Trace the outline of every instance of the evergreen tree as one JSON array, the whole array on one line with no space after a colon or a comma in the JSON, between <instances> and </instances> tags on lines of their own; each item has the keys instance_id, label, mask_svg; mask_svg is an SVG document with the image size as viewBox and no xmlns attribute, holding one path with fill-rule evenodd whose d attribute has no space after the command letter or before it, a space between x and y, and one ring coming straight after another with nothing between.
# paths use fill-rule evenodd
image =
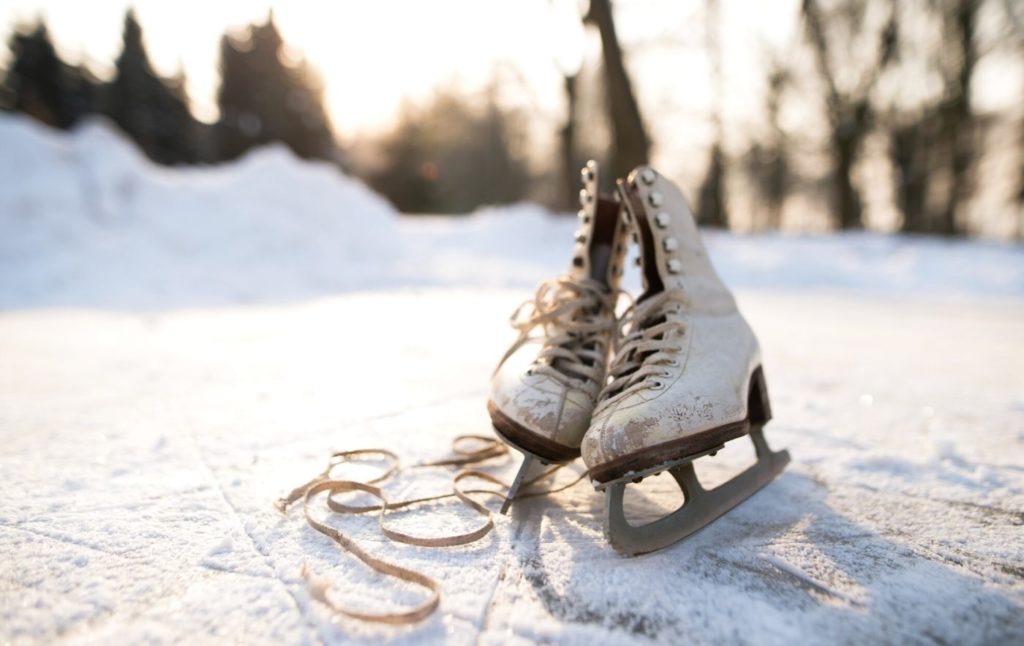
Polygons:
<instances>
[{"instance_id":1,"label":"evergreen tree","mask_svg":"<svg viewBox=\"0 0 1024 646\"><path fill-rule=\"evenodd\" d=\"M8 43L13 59L7 71L4 81L7 108L25 113L42 122L51 126L65 129L70 127L83 115L93 110L96 84L92 78L85 70L67 65L59 58L44 23L40 22L29 32L15 32Z\"/></svg>"},{"instance_id":2,"label":"evergreen tree","mask_svg":"<svg viewBox=\"0 0 1024 646\"><path fill-rule=\"evenodd\" d=\"M336 160L338 156L333 134L324 110L321 84L305 61L289 64L285 62L284 42L270 13L263 25L251 25L245 39L237 39L225 34L221 42L221 84L218 95L221 116L218 126L219 153L222 159L233 159L255 146L275 141L284 142L300 157Z\"/></svg>"},{"instance_id":3,"label":"evergreen tree","mask_svg":"<svg viewBox=\"0 0 1024 646\"><path fill-rule=\"evenodd\" d=\"M153 70L144 46L142 31L133 11L129 9L124 18L123 48L116 62L116 77L106 90L105 113L127 133L152 160L165 164L185 163L197 161L196 123L189 110L184 90L184 77L180 73L174 80L163 80Z\"/></svg>"}]
</instances>

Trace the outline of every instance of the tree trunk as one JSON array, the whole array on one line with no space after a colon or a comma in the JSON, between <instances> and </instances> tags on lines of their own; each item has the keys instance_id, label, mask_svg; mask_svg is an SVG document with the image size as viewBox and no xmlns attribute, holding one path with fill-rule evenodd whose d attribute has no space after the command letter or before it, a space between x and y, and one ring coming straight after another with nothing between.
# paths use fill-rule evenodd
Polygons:
<instances>
[{"instance_id":1,"label":"tree trunk","mask_svg":"<svg viewBox=\"0 0 1024 646\"><path fill-rule=\"evenodd\" d=\"M855 133L845 131L841 126L833 136L834 169L832 178L833 208L838 217L837 227L843 230L863 229L862 214L862 206L859 192L853 182L853 168L857 159L859 138Z\"/></svg>"},{"instance_id":2,"label":"tree trunk","mask_svg":"<svg viewBox=\"0 0 1024 646\"><path fill-rule=\"evenodd\" d=\"M624 177L636 166L648 163L650 145L616 35L610 0L592 0L585 21L596 26L601 37L607 97L611 119L612 133L611 169L615 177Z\"/></svg>"},{"instance_id":3,"label":"tree trunk","mask_svg":"<svg viewBox=\"0 0 1024 646\"><path fill-rule=\"evenodd\" d=\"M974 34L978 7L978 0L959 0L951 18L959 52L959 68L946 110L947 118L947 134L951 147L949 197L936 233L947 235L960 235L963 227L957 220L971 194L970 169L974 159L973 132L973 115L970 100L971 85L977 56Z\"/></svg>"},{"instance_id":4,"label":"tree trunk","mask_svg":"<svg viewBox=\"0 0 1024 646\"><path fill-rule=\"evenodd\" d=\"M708 169L699 191L697 209L697 220L699 225L715 228L728 228L728 222L725 197L725 179L724 156L719 144L715 142L710 153Z\"/></svg>"},{"instance_id":5,"label":"tree trunk","mask_svg":"<svg viewBox=\"0 0 1024 646\"><path fill-rule=\"evenodd\" d=\"M924 125L925 116L920 120L895 128L890 134L890 160L894 168L896 178L895 197L896 205L903 217L901 233L923 233L928 231L930 227L925 198L927 189L928 177L927 157L928 153Z\"/></svg>"},{"instance_id":6,"label":"tree trunk","mask_svg":"<svg viewBox=\"0 0 1024 646\"><path fill-rule=\"evenodd\" d=\"M722 115L722 105L723 85L719 31L720 22L718 0L706 0L705 14L706 46L711 64L711 76L713 88L713 105L711 119L716 139L709 154L708 170L700 190L697 214L699 224L716 228L728 228L729 222L725 191L727 169L723 150L724 130Z\"/></svg>"},{"instance_id":7,"label":"tree trunk","mask_svg":"<svg viewBox=\"0 0 1024 646\"><path fill-rule=\"evenodd\" d=\"M561 198L562 208L572 211L578 205L579 175L578 162L575 149L575 141L577 97L577 75L564 75L564 88L567 106L565 123L559 132L561 165L562 169Z\"/></svg>"}]
</instances>

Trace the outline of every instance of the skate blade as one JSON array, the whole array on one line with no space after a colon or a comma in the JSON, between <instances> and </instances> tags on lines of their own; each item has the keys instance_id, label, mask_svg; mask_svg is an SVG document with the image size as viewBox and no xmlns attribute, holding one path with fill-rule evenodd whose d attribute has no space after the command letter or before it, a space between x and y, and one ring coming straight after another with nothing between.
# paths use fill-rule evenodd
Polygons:
<instances>
[{"instance_id":1,"label":"skate blade","mask_svg":"<svg viewBox=\"0 0 1024 646\"><path fill-rule=\"evenodd\" d=\"M626 483L621 480L608 484L606 491L606 511L605 534L614 549L627 557L656 551L686 538L709 524L751 496L774 479L791 460L787 450L773 451L767 445L761 426L752 427L749 436L754 444L757 457L756 463L730 480L710 490L703 489L695 473L691 458L669 469L684 494L685 499L683 505L665 517L645 525L635 526L626 521L623 505Z\"/></svg>"},{"instance_id":2,"label":"skate blade","mask_svg":"<svg viewBox=\"0 0 1024 646\"><path fill-rule=\"evenodd\" d=\"M528 483L542 475L546 470L548 463L542 461L536 456L524 452L524 458L519 470L509 489L500 511L503 515L507 513L513 502L519 494L521 488Z\"/></svg>"}]
</instances>

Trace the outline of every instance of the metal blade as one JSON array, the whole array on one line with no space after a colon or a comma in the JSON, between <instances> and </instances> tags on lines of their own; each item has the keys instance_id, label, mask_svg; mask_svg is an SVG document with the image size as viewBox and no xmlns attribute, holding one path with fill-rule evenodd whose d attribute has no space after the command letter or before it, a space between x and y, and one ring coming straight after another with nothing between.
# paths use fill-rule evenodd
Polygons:
<instances>
[{"instance_id":1,"label":"metal blade","mask_svg":"<svg viewBox=\"0 0 1024 646\"><path fill-rule=\"evenodd\" d=\"M544 471L546 466L537 458L528 454L524 454L524 458L519 470L509 490L500 510L501 514L506 514L512 503L518 495L521 488L527 483L541 475Z\"/></svg>"},{"instance_id":2,"label":"metal blade","mask_svg":"<svg viewBox=\"0 0 1024 646\"><path fill-rule=\"evenodd\" d=\"M606 490L606 516L605 533L610 543L621 554L629 556L651 552L668 546L698 531L755 493L774 479L791 460L786 450L775 452L768 447L760 427L755 427L750 433L758 458L756 463L732 479L710 490L704 489L697 479L691 461L669 470L685 494L685 502L679 509L654 522L634 527L625 518L623 506L625 483L620 482L612 485Z\"/></svg>"}]
</instances>

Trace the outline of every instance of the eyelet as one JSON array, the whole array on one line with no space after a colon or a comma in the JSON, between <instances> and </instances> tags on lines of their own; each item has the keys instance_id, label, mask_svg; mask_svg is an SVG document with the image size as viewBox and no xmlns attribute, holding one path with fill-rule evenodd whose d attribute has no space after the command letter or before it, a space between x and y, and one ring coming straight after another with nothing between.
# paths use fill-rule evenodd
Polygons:
<instances>
[{"instance_id":1,"label":"eyelet","mask_svg":"<svg viewBox=\"0 0 1024 646\"><path fill-rule=\"evenodd\" d=\"M649 388L653 390L660 390L664 388L666 384L660 380L656 380L650 383Z\"/></svg>"},{"instance_id":2,"label":"eyelet","mask_svg":"<svg viewBox=\"0 0 1024 646\"><path fill-rule=\"evenodd\" d=\"M676 358L674 358L667 362L666 361L666 365L670 367L679 367L680 365L680 361ZM679 350L677 349L673 349L674 352L679 352Z\"/></svg>"}]
</instances>

